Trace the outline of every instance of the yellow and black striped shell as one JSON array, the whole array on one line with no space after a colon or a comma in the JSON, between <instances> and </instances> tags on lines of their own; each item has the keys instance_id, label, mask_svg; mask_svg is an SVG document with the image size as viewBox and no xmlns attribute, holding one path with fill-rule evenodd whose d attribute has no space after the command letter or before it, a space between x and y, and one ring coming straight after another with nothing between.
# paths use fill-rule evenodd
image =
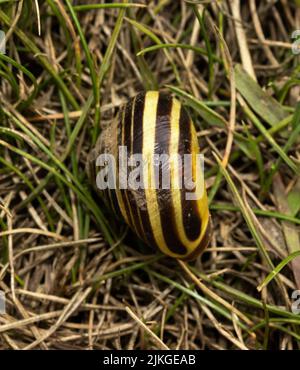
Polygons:
<instances>
[{"instance_id":1,"label":"yellow and black striped shell","mask_svg":"<svg viewBox=\"0 0 300 370\"><path fill-rule=\"evenodd\" d=\"M206 247L210 240L210 218L203 171L196 170L195 158L199 151L198 141L193 123L179 101L170 95L157 91L149 91L145 93L140 93L122 107L115 122L102 132L95 147L90 154L89 169L89 176L94 185L100 168L95 164L97 156L104 153L114 155L116 166L115 189L106 189L101 192L113 210L120 213L132 230L148 245L157 247L165 254L172 257L188 260L195 259ZM146 170L142 174L143 179L148 180L148 184L156 183L157 186L121 189L118 174L121 160L127 161L131 155L136 153L141 155L147 166ZM166 154L175 159L177 155L191 154L192 179L196 185L192 191L199 194L196 199L186 200L187 189L183 186L178 186L184 175L184 162L171 161L167 164L155 162L153 154ZM163 166L167 166L170 174L170 188L165 188L160 181L157 185L156 169L163 170ZM126 159L119 156L119 147L127 147ZM159 177L161 181L161 171Z\"/></svg>"}]
</instances>

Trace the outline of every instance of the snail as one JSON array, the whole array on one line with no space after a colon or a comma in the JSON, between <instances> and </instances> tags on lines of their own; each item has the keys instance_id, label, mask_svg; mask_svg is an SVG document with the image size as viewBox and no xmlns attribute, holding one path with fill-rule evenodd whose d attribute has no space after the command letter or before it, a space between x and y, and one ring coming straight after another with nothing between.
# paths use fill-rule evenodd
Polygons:
<instances>
[{"instance_id":1,"label":"snail","mask_svg":"<svg viewBox=\"0 0 300 370\"><path fill-rule=\"evenodd\" d=\"M200 155L196 131L193 123L180 102L169 94L158 91L148 91L140 93L126 103L120 110L112 125L103 130L89 155L88 164L88 174L91 181L114 212L120 214L137 236L150 246L154 246L168 256L185 260L191 260L200 255L210 242L211 226L203 169L199 166L198 159ZM130 174L128 168L133 168Z\"/></svg>"}]
</instances>

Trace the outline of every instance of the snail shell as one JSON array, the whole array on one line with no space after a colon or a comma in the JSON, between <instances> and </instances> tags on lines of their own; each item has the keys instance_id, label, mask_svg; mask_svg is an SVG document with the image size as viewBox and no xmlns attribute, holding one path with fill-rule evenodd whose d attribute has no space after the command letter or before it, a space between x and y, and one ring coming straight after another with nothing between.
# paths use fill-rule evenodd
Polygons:
<instances>
[{"instance_id":1,"label":"snail shell","mask_svg":"<svg viewBox=\"0 0 300 370\"><path fill-rule=\"evenodd\" d=\"M203 171L196 163L199 148L196 132L193 123L179 101L170 95L155 91L149 91L137 95L122 107L114 123L103 131L90 155L88 167L89 176L94 185L101 173L98 158L99 154L112 155L115 160L115 175L113 179L115 189L101 189L101 194L108 203L110 208L121 215L134 232L148 245L157 247L165 254L172 257L188 260L195 258L205 249L210 240L210 218ZM130 181L124 186L120 179L129 178L128 173L124 173L123 163L130 163L133 154L139 154L144 162L143 169L138 168L136 161L133 167L136 172L133 177L137 182L149 186L130 186ZM195 185L192 190L185 185L186 176L185 169L189 162L190 176ZM155 160L154 155L166 155L176 159L165 162ZM164 187L162 175L163 171L169 174L169 187ZM187 154L191 156L189 161L181 160ZM126 148L125 152L120 153L120 148ZM110 175L107 171L106 178Z\"/></svg>"}]
</instances>

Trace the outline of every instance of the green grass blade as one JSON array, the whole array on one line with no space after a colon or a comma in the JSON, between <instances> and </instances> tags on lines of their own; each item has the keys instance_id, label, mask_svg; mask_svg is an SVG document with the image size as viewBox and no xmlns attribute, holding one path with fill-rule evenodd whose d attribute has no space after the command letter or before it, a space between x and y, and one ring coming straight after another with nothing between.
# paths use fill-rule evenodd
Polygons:
<instances>
[{"instance_id":1,"label":"green grass blade","mask_svg":"<svg viewBox=\"0 0 300 370\"><path fill-rule=\"evenodd\" d=\"M226 121L223 117L200 101L191 95L180 89L180 88L169 85L164 85L177 95L185 99L186 103L194 109L202 118L205 121L210 125L216 125L222 127L227 127L227 125Z\"/></svg>"},{"instance_id":2,"label":"green grass blade","mask_svg":"<svg viewBox=\"0 0 300 370\"><path fill-rule=\"evenodd\" d=\"M26 47L31 50L31 52L35 55L37 59L53 78L57 85L62 91L66 97L69 102L71 103L74 108L78 110L79 106L72 94L67 87L61 78L56 72L47 58L41 51L30 39L24 32L17 27L15 27L15 33ZM0 20L9 27L11 25L12 21L0 8Z\"/></svg>"},{"instance_id":3,"label":"green grass blade","mask_svg":"<svg viewBox=\"0 0 300 370\"><path fill-rule=\"evenodd\" d=\"M283 108L280 103L266 93L261 88L244 70L241 65L237 64L235 68L235 72L236 86L237 89L245 99L253 110L271 126L275 125L279 121L284 120L287 116L287 112Z\"/></svg>"},{"instance_id":4,"label":"green grass blade","mask_svg":"<svg viewBox=\"0 0 300 370\"><path fill-rule=\"evenodd\" d=\"M278 264L268 275L263 281L257 288L258 291L260 291L269 284L284 267L291 261L295 258L299 256L300 256L300 251L297 251L291 254Z\"/></svg>"},{"instance_id":5,"label":"green grass blade","mask_svg":"<svg viewBox=\"0 0 300 370\"><path fill-rule=\"evenodd\" d=\"M292 161L281 147L270 134L269 132L260 121L246 104L244 106L243 104L243 109L247 115L269 143L278 154L285 163L298 175L300 175L300 169L298 165L297 165Z\"/></svg>"},{"instance_id":6,"label":"green grass blade","mask_svg":"<svg viewBox=\"0 0 300 370\"><path fill-rule=\"evenodd\" d=\"M98 86L97 75L94 62L93 60L82 29L80 23L74 10L69 0L65 0L68 9L71 17L76 27L86 58L87 63L91 78L94 98L95 103L95 121L94 123L95 127L99 127L100 117L100 105L98 104L100 97L100 92Z\"/></svg>"},{"instance_id":7,"label":"green grass blade","mask_svg":"<svg viewBox=\"0 0 300 370\"><path fill-rule=\"evenodd\" d=\"M105 9L126 8L144 8L148 6L144 4L134 3L107 3L105 4L93 4L77 5L73 6L73 9L77 11L85 11L99 9Z\"/></svg>"},{"instance_id":8,"label":"green grass blade","mask_svg":"<svg viewBox=\"0 0 300 370\"><path fill-rule=\"evenodd\" d=\"M187 44L179 43L165 43L163 44L153 45L149 47L143 49L138 52L137 56L145 55L144 54L158 50L166 48L166 49L173 48L177 48L195 51L198 54L207 56L207 52L205 49L191 45ZM215 55L213 53L212 57L213 61L215 61L222 64L222 60Z\"/></svg>"},{"instance_id":9,"label":"green grass blade","mask_svg":"<svg viewBox=\"0 0 300 370\"><path fill-rule=\"evenodd\" d=\"M128 22L139 30L147 35L150 39L156 43L156 44L161 45L163 44L159 38L159 37L154 34L149 28L142 24L132 19L126 18L125 18L127 22ZM179 73L175 63L172 60L170 53L166 50L164 49L165 54L171 65L175 76L178 83L181 84L181 81Z\"/></svg>"}]
</instances>

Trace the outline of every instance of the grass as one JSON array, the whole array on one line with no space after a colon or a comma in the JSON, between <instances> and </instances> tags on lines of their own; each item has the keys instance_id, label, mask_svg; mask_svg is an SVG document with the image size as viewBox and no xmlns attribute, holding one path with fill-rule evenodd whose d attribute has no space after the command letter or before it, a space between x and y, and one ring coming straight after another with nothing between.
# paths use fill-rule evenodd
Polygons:
<instances>
[{"instance_id":1,"label":"grass","mask_svg":"<svg viewBox=\"0 0 300 370\"><path fill-rule=\"evenodd\" d=\"M0 29L7 33L6 54L0 54L0 286L7 298L7 313L0 315L0 349L239 349L299 349L300 315L292 309L296 290L300 290L300 147L299 56L293 55L291 33L300 27L300 7L294 2L256 2L255 14L250 15L247 2L216 2L197 4L187 1L86 2L66 0L38 2L21 1L0 1ZM85 167L88 155L102 129L110 125L120 106L139 91L158 88L176 95L186 106L196 126L201 150L205 156L205 174L213 225L212 242L202 256L187 264L166 257L144 245L123 222L105 206L88 181Z\"/></svg>"}]
</instances>

